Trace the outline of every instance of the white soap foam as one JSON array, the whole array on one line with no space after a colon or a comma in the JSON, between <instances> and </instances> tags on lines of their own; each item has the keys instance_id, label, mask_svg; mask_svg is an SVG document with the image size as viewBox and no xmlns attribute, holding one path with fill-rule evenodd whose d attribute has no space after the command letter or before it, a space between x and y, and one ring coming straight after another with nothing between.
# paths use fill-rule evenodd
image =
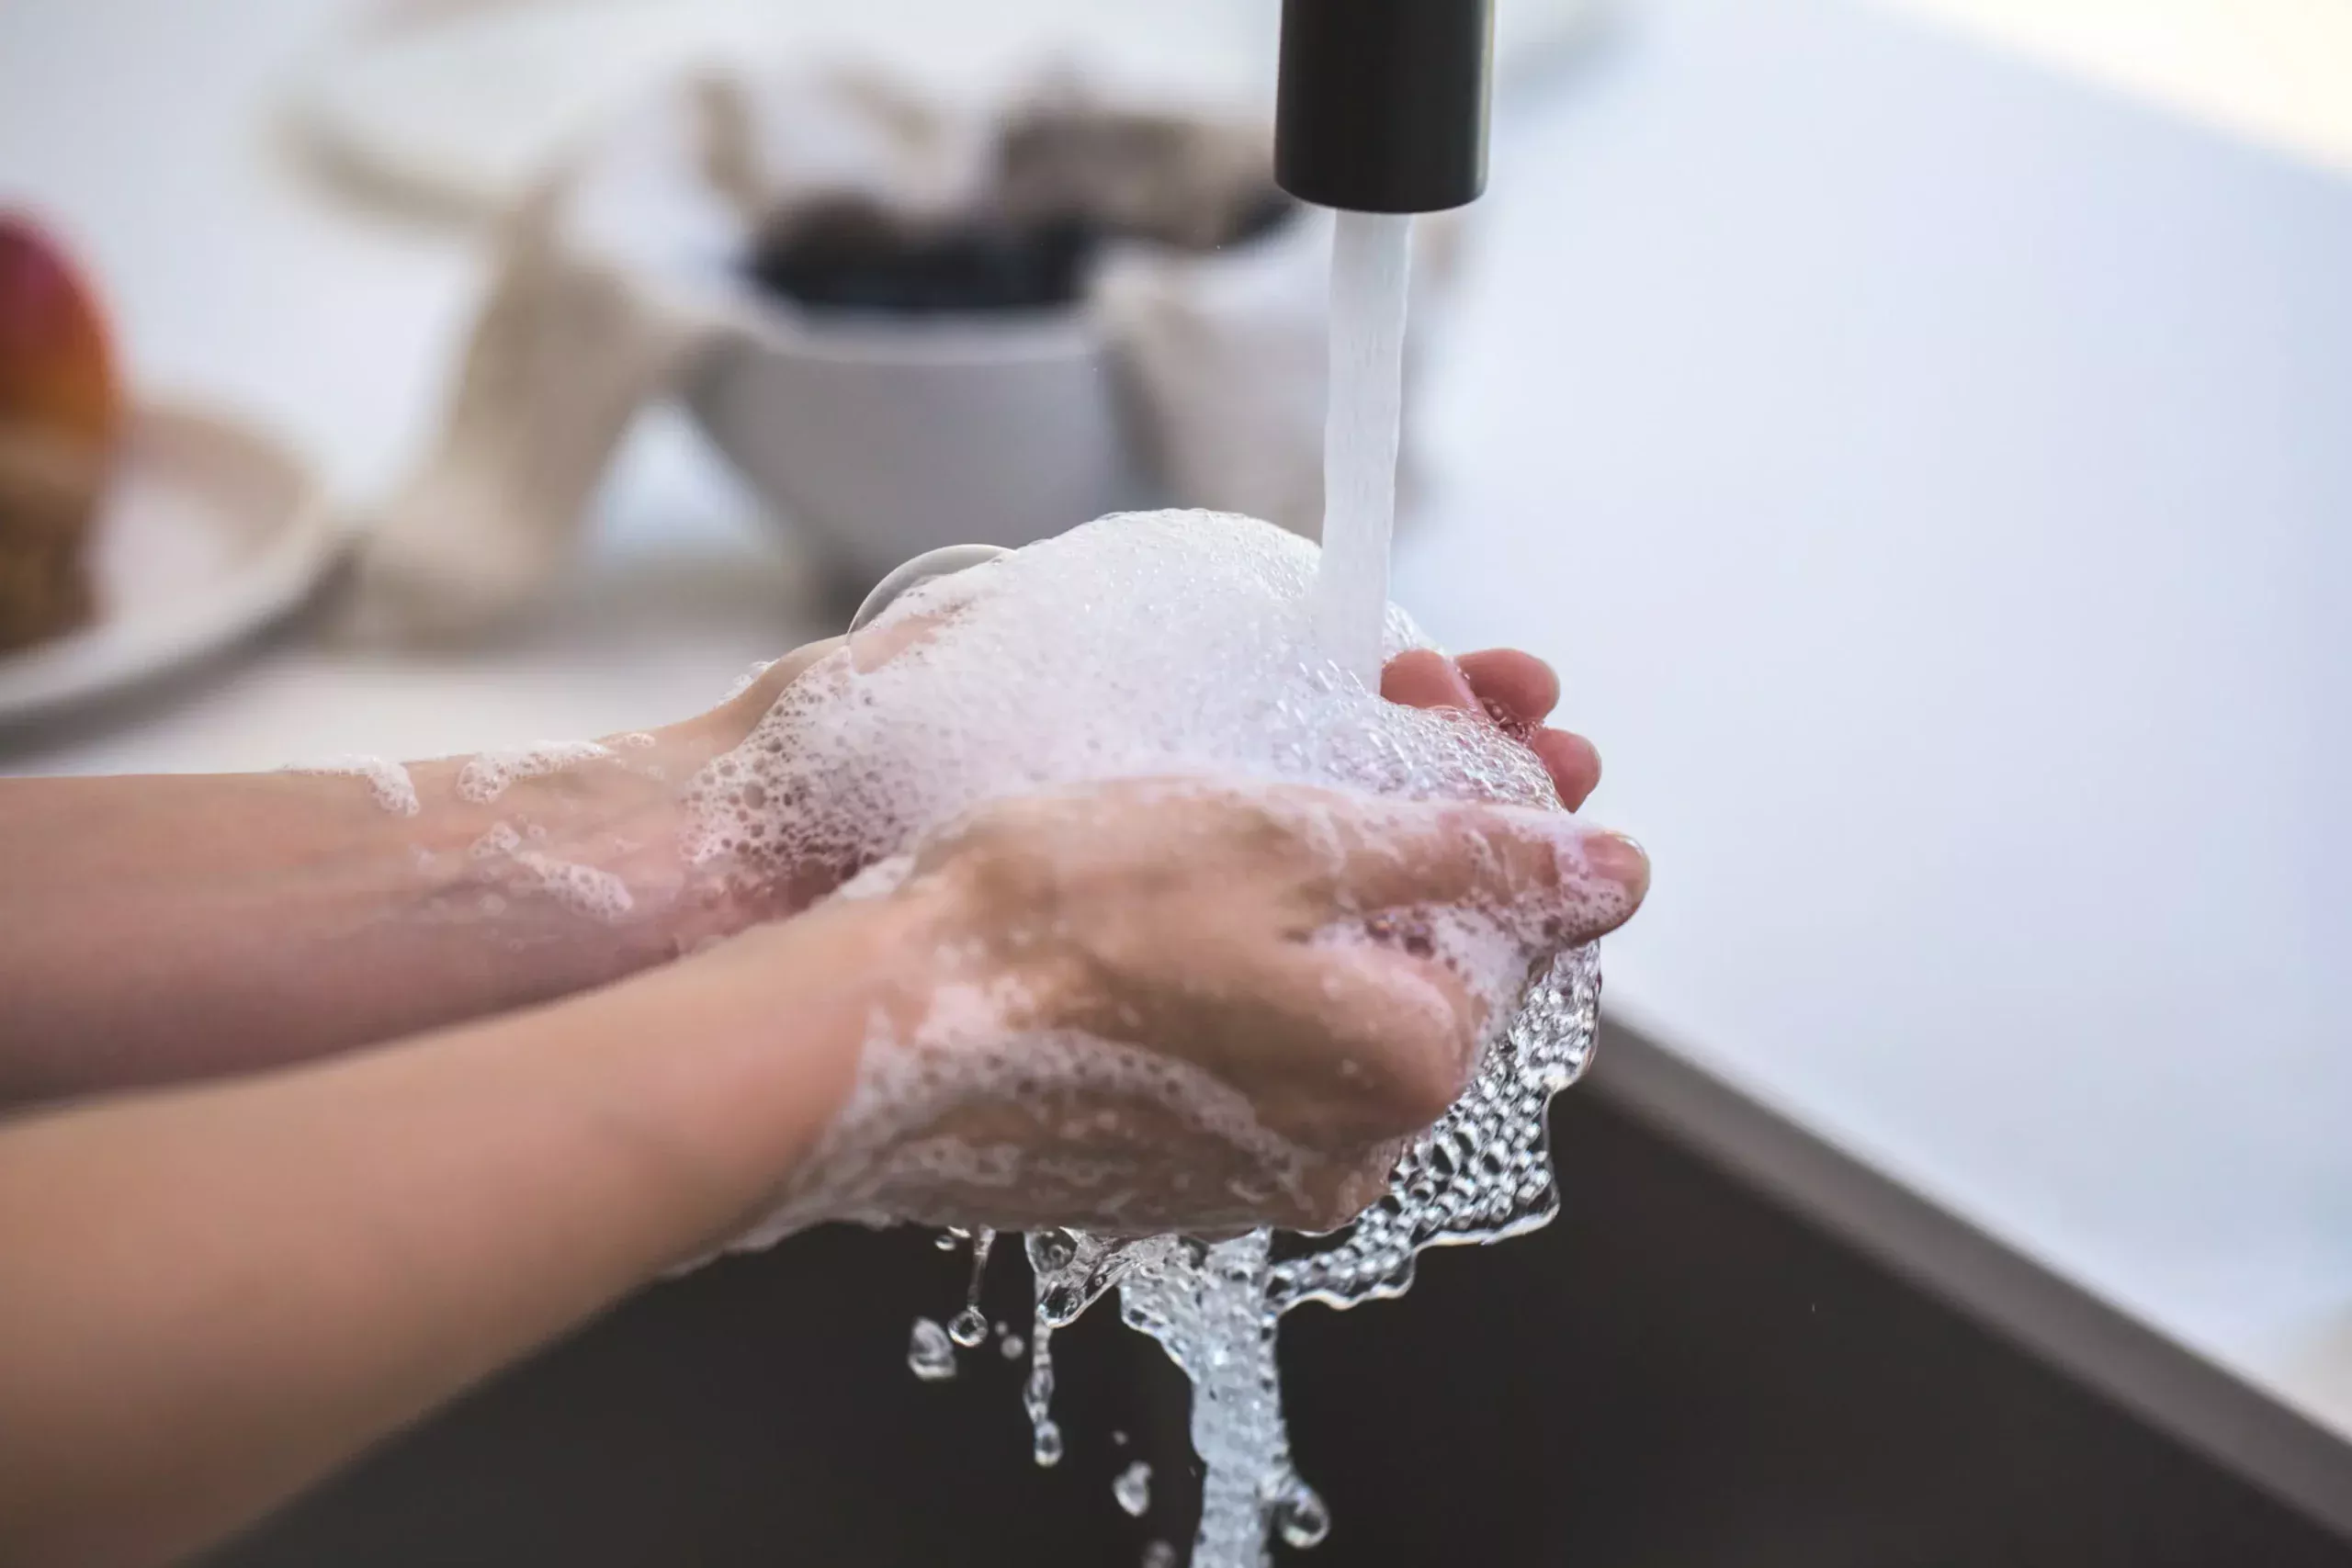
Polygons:
<instances>
[{"instance_id":1,"label":"white soap foam","mask_svg":"<svg viewBox=\"0 0 2352 1568\"><path fill-rule=\"evenodd\" d=\"M619 923L635 909L635 898L622 877L600 868L567 862L529 846L545 835L538 828L517 830L509 821L496 821L469 847L469 856L501 876L506 893L538 894L577 912L607 923Z\"/></svg>"},{"instance_id":2,"label":"white soap foam","mask_svg":"<svg viewBox=\"0 0 2352 1568\"><path fill-rule=\"evenodd\" d=\"M778 661L774 660L756 661L738 677L726 694L723 700L730 702L747 691L762 678Z\"/></svg>"},{"instance_id":3,"label":"white soap foam","mask_svg":"<svg viewBox=\"0 0 2352 1568\"><path fill-rule=\"evenodd\" d=\"M482 805L496 800L509 786L521 780L555 773L582 762L613 757L612 749L592 741L543 741L523 750L482 753L469 760L458 777L456 791L462 800Z\"/></svg>"},{"instance_id":4,"label":"white soap foam","mask_svg":"<svg viewBox=\"0 0 2352 1568\"><path fill-rule=\"evenodd\" d=\"M1187 774L1329 785L1410 798L1557 804L1538 761L1487 727L1394 705L1319 653L1308 599L1318 558L1314 546L1270 525L1221 513L1168 512L1114 515L909 592L854 640L799 677L742 745L706 768L688 789L696 814L687 846L696 859L735 858L755 880L793 865L825 864L851 871L911 850L926 833L976 806L1080 781ZM930 622L929 638L867 671L859 656ZM1385 657L1422 642L1403 612L1391 610L1382 643Z\"/></svg>"},{"instance_id":5,"label":"white soap foam","mask_svg":"<svg viewBox=\"0 0 2352 1568\"><path fill-rule=\"evenodd\" d=\"M515 866L534 878L536 889L577 912L611 924L625 919L635 908L634 897L625 882L616 874L595 867L562 861L534 851L522 851L513 856Z\"/></svg>"},{"instance_id":6,"label":"white soap foam","mask_svg":"<svg viewBox=\"0 0 2352 1568\"><path fill-rule=\"evenodd\" d=\"M314 763L291 765L279 771L292 773L356 776L369 784L377 806L396 816L415 816L421 808L420 797L407 769L399 762L371 756L351 755L326 759Z\"/></svg>"}]
</instances>

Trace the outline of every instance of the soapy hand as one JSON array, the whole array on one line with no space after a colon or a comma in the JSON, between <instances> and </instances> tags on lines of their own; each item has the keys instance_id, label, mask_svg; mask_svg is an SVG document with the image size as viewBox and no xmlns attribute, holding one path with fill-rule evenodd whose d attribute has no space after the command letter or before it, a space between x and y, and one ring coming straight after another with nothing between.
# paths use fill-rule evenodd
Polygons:
<instances>
[{"instance_id":1,"label":"soapy hand","mask_svg":"<svg viewBox=\"0 0 2352 1568\"><path fill-rule=\"evenodd\" d=\"M1557 704L1561 689L1555 672L1541 659L1519 649L1491 649L1451 658L1433 649L1416 648L1391 659L1383 672L1382 694L1391 701L1422 709L1453 708L1497 724L1529 746L1544 761L1566 807L1578 810L1599 783L1601 763L1592 742L1581 735L1542 726ZM846 645L846 638L832 637L802 646L770 665L740 694L691 727L740 742L795 679ZM923 622L882 628L859 641L862 660L877 663L922 634Z\"/></svg>"},{"instance_id":2,"label":"soapy hand","mask_svg":"<svg viewBox=\"0 0 2352 1568\"><path fill-rule=\"evenodd\" d=\"M1496 724L1529 748L1543 762L1567 809L1578 810L1599 784L1601 763L1593 744L1581 735L1542 726L1558 702L1560 689L1556 672L1536 656L1514 649L1486 650L1451 659L1432 649L1410 649L1389 661L1383 672L1382 694L1391 701L1422 709L1459 709Z\"/></svg>"},{"instance_id":3,"label":"soapy hand","mask_svg":"<svg viewBox=\"0 0 2352 1568\"><path fill-rule=\"evenodd\" d=\"M1452 657L1425 648L1398 654L1384 670L1381 694L1391 701L1414 708L1460 710L1465 723L1494 724L1529 748L1544 764L1566 807L1578 810L1599 784L1602 766L1595 745L1582 735L1544 726L1561 694L1557 676L1546 662L1522 650L1492 649ZM854 658L862 671L876 668L928 636L932 623L917 619L888 624L861 635L854 650L842 637L808 643L776 660L719 708L662 733L667 749L679 752L688 771L743 741L797 679L831 657ZM785 916L808 906L838 886L835 867L798 867L782 876L746 882L731 874L724 878L724 912L695 928L703 936L736 924Z\"/></svg>"},{"instance_id":4,"label":"soapy hand","mask_svg":"<svg viewBox=\"0 0 2352 1568\"><path fill-rule=\"evenodd\" d=\"M1648 864L1637 846L1555 813L1507 807L1392 802L1305 787L1226 786L1185 781L1121 781L1000 803L930 839L888 901L923 911L913 940L897 916L888 1020L880 1093L851 1105L787 1204L796 1223L842 1215L1013 1228L1070 1224L1110 1234L1339 1225L1378 1195L1404 1139L1434 1121L1463 1089L1498 1009L1511 1007L1533 966L1626 920L1647 889ZM1499 682L1530 682L1515 712L1544 707L1531 668L1510 660ZM1446 930L1444 911L1467 911L1476 935Z\"/></svg>"},{"instance_id":5,"label":"soapy hand","mask_svg":"<svg viewBox=\"0 0 2352 1568\"><path fill-rule=\"evenodd\" d=\"M1279 544L1231 519L1143 519L1061 540L1014 616L970 615L961 657L892 664L887 637L840 654L875 673L863 701L764 724L785 688L837 650L805 649L716 713L659 733L401 768L386 762L264 776L0 781L0 1100L72 1100L0 1125L0 1253L15 1262L0 1347L0 1428L29 1436L0 1472L0 1536L50 1557L163 1562L229 1532L334 1464L712 1245L841 1216L1135 1234L1338 1225L1380 1194L1406 1140L1452 1103L1535 965L1623 922L1646 891L1641 852L1548 806L1582 801L1599 771L1589 744L1543 727L1557 682L1524 654L1404 655L1386 670L1384 694L1413 713L1262 669L1253 593L1294 579ZM749 749L769 765L733 764L734 852L788 845L752 885L691 852L691 785ZM1155 561L1161 604L1200 624L1180 647L1142 616L1095 615L1090 642L1065 630ZM1107 755L1183 777L1037 788ZM1265 691L1288 710L1318 751L1263 747ZM1212 781L1226 757L1261 782L1299 761L1332 787ZM791 915L873 853L887 856L842 896ZM1415 782L1521 807L1416 800ZM949 788L892 795L944 757ZM104 1092L227 1074L225 1080L136 1095ZM1055 773L1004 760L1010 733Z\"/></svg>"}]
</instances>

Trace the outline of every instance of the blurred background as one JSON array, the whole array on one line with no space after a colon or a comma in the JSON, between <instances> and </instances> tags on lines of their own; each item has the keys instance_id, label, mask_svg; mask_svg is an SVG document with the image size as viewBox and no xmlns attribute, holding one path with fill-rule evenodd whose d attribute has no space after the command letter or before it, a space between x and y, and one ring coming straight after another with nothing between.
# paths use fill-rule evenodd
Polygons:
<instances>
[{"instance_id":1,"label":"blurred background","mask_svg":"<svg viewBox=\"0 0 2352 1568\"><path fill-rule=\"evenodd\" d=\"M1398 598L1448 647L1527 646L1562 669L1566 715L1610 760L1593 813L1642 837L1659 867L1652 907L1609 951L1609 1011L1643 1041L2343 1442L2352 1429L2352 0L1501 0L1490 193L1421 237ZM659 724L710 705L746 665L838 628L858 592L904 555L971 538L1014 545L1131 502L1233 505L1311 532L1319 501L1321 230L1270 197L1253 153L1272 100L1276 0L0 0L0 357L66 368L0 375L0 413L35 432L0 521L2 773L250 770L345 752L413 757ZM971 224L975 191L1003 199L1024 146L1053 223ZM96 479L43 463L51 429L104 448Z\"/></svg>"}]
</instances>

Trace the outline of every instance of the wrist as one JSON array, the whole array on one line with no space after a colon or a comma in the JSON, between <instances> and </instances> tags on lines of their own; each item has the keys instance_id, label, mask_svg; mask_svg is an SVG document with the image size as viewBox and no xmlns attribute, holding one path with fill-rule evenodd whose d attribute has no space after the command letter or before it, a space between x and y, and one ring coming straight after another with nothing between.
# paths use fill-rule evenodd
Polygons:
<instances>
[{"instance_id":1,"label":"wrist","mask_svg":"<svg viewBox=\"0 0 2352 1568\"><path fill-rule=\"evenodd\" d=\"M417 763L409 771L422 809L396 826L398 874L412 887L409 923L506 949L504 967L531 990L530 974L548 965L567 973L572 986L610 978L671 957L738 926L705 895L713 885L683 853L684 784L699 763L667 736L614 736L595 749L486 753Z\"/></svg>"},{"instance_id":2,"label":"wrist","mask_svg":"<svg viewBox=\"0 0 2352 1568\"><path fill-rule=\"evenodd\" d=\"M831 1219L820 1200L821 1174L809 1167L853 1095L865 1051L877 1031L899 1035L919 1024L930 1010L943 930L939 902L928 889L906 889L885 897L832 902L783 922L759 926L608 994L636 1009L637 1103L666 1100L674 1108L669 1119L704 1165L702 1218L677 1262L706 1256L788 1216L785 1230Z\"/></svg>"}]
</instances>

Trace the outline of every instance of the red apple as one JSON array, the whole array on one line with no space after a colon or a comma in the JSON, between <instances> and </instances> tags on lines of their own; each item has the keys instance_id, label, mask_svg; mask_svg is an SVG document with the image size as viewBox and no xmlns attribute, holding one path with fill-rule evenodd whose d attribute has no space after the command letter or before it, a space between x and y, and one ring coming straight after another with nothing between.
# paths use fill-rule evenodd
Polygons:
<instances>
[{"instance_id":1,"label":"red apple","mask_svg":"<svg viewBox=\"0 0 2352 1568\"><path fill-rule=\"evenodd\" d=\"M107 333L92 293L56 244L28 219L0 211L0 652L60 637L91 618L96 604L86 544L122 412Z\"/></svg>"},{"instance_id":2,"label":"red apple","mask_svg":"<svg viewBox=\"0 0 2352 1568\"><path fill-rule=\"evenodd\" d=\"M0 424L37 426L99 449L110 443L120 417L119 390L108 332L93 293L59 245L25 216L0 211Z\"/></svg>"}]
</instances>

